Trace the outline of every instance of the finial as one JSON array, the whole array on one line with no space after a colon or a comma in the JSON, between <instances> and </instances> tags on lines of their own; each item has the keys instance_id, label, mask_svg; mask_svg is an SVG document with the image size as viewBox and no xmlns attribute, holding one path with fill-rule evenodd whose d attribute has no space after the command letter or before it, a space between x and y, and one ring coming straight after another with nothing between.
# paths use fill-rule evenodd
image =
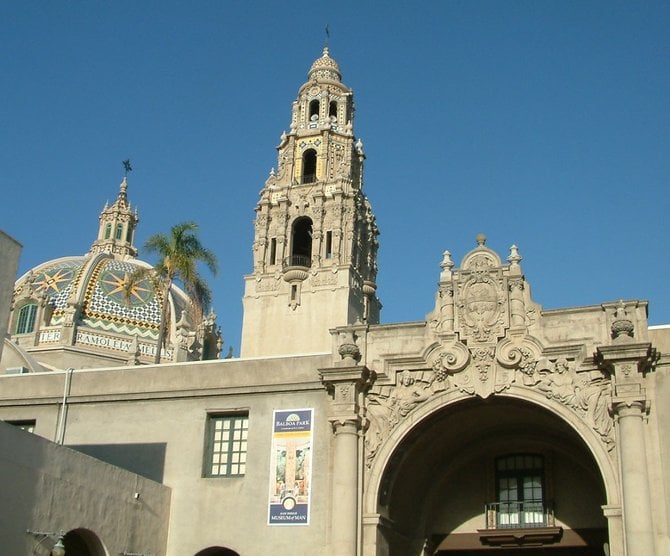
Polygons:
<instances>
[{"instance_id":1,"label":"finial","mask_svg":"<svg viewBox=\"0 0 670 556\"><path fill-rule=\"evenodd\" d=\"M363 143L360 137L355 144L355 148L357 153L359 154L363 154Z\"/></svg>"},{"instance_id":2,"label":"finial","mask_svg":"<svg viewBox=\"0 0 670 556\"><path fill-rule=\"evenodd\" d=\"M518 248L517 246L513 244L510 248L510 255L507 259L513 267L514 266L518 266L520 261L522 260L522 258L519 253Z\"/></svg>"},{"instance_id":3,"label":"finial","mask_svg":"<svg viewBox=\"0 0 670 556\"><path fill-rule=\"evenodd\" d=\"M453 269L454 263L451 258L451 253L447 250L445 250L443 254L443 259L441 263L440 264L441 268L445 270L451 270L452 267Z\"/></svg>"},{"instance_id":4,"label":"finial","mask_svg":"<svg viewBox=\"0 0 670 556\"><path fill-rule=\"evenodd\" d=\"M325 32L324 49L324 53L323 51L324 56L328 56L328 48L330 36L330 31L328 22L325 27Z\"/></svg>"},{"instance_id":5,"label":"finial","mask_svg":"<svg viewBox=\"0 0 670 556\"><path fill-rule=\"evenodd\" d=\"M274 167L272 167L269 173L270 176L276 176Z\"/></svg>"},{"instance_id":6,"label":"finial","mask_svg":"<svg viewBox=\"0 0 670 556\"><path fill-rule=\"evenodd\" d=\"M452 276L451 270L454 266L454 263L451 258L451 253L446 249L443 254L443 258L440 264L442 271L440 275L440 282L447 282L451 280Z\"/></svg>"},{"instance_id":7,"label":"finial","mask_svg":"<svg viewBox=\"0 0 670 556\"><path fill-rule=\"evenodd\" d=\"M614 319L611 326L612 340L620 342L631 341L634 335L634 324L627 316L626 308L623 300L620 300L615 310Z\"/></svg>"},{"instance_id":8,"label":"finial","mask_svg":"<svg viewBox=\"0 0 670 556\"><path fill-rule=\"evenodd\" d=\"M487 239L486 235L482 233L478 233L475 239L479 247L484 247L486 243Z\"/></svg>"}]
</instances>

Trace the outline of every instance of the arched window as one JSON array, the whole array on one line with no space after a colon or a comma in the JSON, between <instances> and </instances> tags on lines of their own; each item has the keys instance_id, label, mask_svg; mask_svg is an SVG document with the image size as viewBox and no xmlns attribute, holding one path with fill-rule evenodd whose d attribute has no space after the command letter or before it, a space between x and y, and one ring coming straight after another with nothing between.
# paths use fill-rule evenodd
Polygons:
<instances>
[{"instance_id":1,"label":"arched window","mask_svg":"<svg viewBox=\"0 0 670 556\"><path fill-rule=\"evenodd\" d=\"M320 107L320 103L319 100L312 100L309 104L309 120L312 121L317 121L319 118Z\"/></svg>"},{"instance_id":2,"label":"arched window","mask_svg":"<svg viewBox=\"0 0 670 556\"><path fill-rule=\"evenodd\" d=\"M329 105L329 115L332 121L337 119L337 102L335 101L331 101Z\"/></svg>"},{"instance_id":3,"label":"arched window","mask_svg":"<svg viewBox=\"0 0 670 556\"><path fill-rule=\"evenodd\" d=\"M296 265L309 267L311 265L312 243L312 220L307 217L302 217L295 220L292 227L291 261L291 265Z\"/></svg>"},{"instance_id":4,"label":"arched window","mask_svg":"<svg viewBox=\"0 0 670 556\"><path fill-rule=\"evenodd\" d=\"M132 243L132 228L129 226L127 230L126 237L126 242L131 243Z\"/></svg>"},{"instance_id":5,"label":"arched window","mask_svg":"<svg viewBox=\"0 0 670 556\"><path fill-rule=\"evenodd\" d=\"M302 184L316 182L316 180L317 152L313 149L308 149L303 153L302 160Z\"/></svg>"},{"instance_id":6,"label":"arched window","mask_svg":"<svg viewBox=\"0 0 670 556\"><path fill-rule=\"evenodd\" d=\"M16 327L16 334L26 334L34 331L37 309L37 305L33 303L25 305L19 310Z\"/></svg>"},{"instance_id":7,"label":"arched window","mask_svg":"<svg viewBox=\"0 0 670 556\"><path fill-rule=\"evenodd\" d=\"M105 239L109 239L111 235L111 223L107 223L105 227L104 238Z\"/></svg>"},{"instance_id":8,"label":"arched window","mask_svg":"<svg viewBox=\"0 0 670 556\"><path fill-rule=\"evenodd\" d=\"M122 238L123 228L122 224L117 224L116 229L115 239L119 240Z\"/></svg>"}]
</instances>

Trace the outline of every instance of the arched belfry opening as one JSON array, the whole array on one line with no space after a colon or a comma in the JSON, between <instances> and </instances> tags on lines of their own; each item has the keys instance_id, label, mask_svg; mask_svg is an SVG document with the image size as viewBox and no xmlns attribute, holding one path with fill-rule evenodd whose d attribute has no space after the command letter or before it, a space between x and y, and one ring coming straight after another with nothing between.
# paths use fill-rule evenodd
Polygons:
<instances>
[{"instance_id":1,"label":"arched belfry opening","mask_svg":"<svg viewBox=\"0 0 670 556\"><path fill-rule=\"evenodd\" d=\"M290 264L294 266L302 266L311 267L312 243L313 225L312 220L308 217L300 217L294 221L292 226L291 241L291 259Z\"/></svg>"},{"instance_id":2,"label":"arched belfry opening","mask_svg":"<svg viewBox=\"0 0 670 556\"><path fill-rule=\"evenodd\" d=\"M320 101L315 99L309 102L309 121L316 121L319 119L320 105Z\"/></svg>"},{"instance_id":3,"label":"arched belfry opening","mask_svg":"<svg viewBox=\"0 0 670 556\"><path fill-rule=\"evenodd\" d=\"M602 556L609 537L607 522L601 506L608 504L604 479L593 453L571 425L554 413L533 403L509 397L497 396L486 400L474 399L452 403L434 412L408 431L390 456L377 484L376 512L389 518L377 527L378 552L392 556L411 555L458 556L514 555L535 556Z\"/></svg>"},{"instance_id":4,"label":"arched belfry opening","mask_svg":"<svg viewBox=\"0 0 670 556\"><path fill-rule=\"evenodd\" d=\"M336 120L337 118L337 111L338 113L337 106L337 102L335 101L331 101L329 105L329 116L332 120Z\"/></svg>"},{"instance_id":5,"label":"arched belfry opening","mask_svg":"<svg viewBox=\"0 0 670 556\"><path fill-rule=\"evenodd\" d=\"M316 182L317 155L316 150L312 149L308 149L303 153L302 160L302 180L301 180L303 184Z\"/></svg>"}]
</instances>

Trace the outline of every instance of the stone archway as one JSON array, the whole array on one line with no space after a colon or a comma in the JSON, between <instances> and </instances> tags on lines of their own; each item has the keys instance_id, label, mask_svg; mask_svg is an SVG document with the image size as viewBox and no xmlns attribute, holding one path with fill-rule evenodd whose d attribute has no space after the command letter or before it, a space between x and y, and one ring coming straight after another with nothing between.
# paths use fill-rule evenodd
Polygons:
<instances>
[{"instance_id":1,"label":"stone archway","mask_svg":"<svg viewBox=\"0 0 670 556\"><path fill-rule=\"evenodd\" d=\"M377 519L375 525L364 530L365 555L421 555L468 556L475 553L483 555L490 550L501 555L514 554L523 549L524 554L557 554L604 555L603 546L608 540L608 526L601 507L608 502L603 473L586 443L571 424L544 407L526 400L501 395L485 399L477 398L460 399L415 416L402 432L402 437L386 457L376 482L374 468L370 474L366 498L369 502L374 494ZM523 499L523 466L512 471L498 468L510 455L533 456L539 469L533 472L541 498L541 506L500 505L501 484L509 486L507 475L519 481L519 497ZM368 523L374 523L371 511L367 516ZM533 545L544 550L531 549Z\"/></svg>"},{"instance_id":2,"label":"stone archway","mask_svg":"<svg viewBox=\"0 0 670 556\"><path fill-rule=\"evenodd\" d=\"M230 549L218 546L209 547L197 552L195 556L239 556L238 553Z\"/></svg>"},{"instance_id":3,"label":"stone archway","mask_svg":"<svg viewBox=\"0 0 670 556\"><path fill-rule=\"evenodd\" d=\"M63 539L63 543L65 547L65 552L67 556L107 556L108 553L99 537L92 531L84 528L79 528L67 532Z\"/></svg>"}]
</instances>

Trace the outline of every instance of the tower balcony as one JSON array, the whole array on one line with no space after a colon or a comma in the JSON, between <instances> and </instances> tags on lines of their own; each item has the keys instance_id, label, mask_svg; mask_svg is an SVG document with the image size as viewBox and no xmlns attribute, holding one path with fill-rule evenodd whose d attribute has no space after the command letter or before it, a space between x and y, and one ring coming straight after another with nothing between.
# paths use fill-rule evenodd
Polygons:
<instances>
[{"instance_id":1,"label":"tower balcony","mask_svg":"<svg viewBox=\"0 0 670 556\"><path fill-rule=\"evenodd\" d=\"M303 281L307 278L311 264L311 259L309 256L301 255L292 255L282 260L282 267L283 279L287 282Z\"/></svg>"}]
</instances>

